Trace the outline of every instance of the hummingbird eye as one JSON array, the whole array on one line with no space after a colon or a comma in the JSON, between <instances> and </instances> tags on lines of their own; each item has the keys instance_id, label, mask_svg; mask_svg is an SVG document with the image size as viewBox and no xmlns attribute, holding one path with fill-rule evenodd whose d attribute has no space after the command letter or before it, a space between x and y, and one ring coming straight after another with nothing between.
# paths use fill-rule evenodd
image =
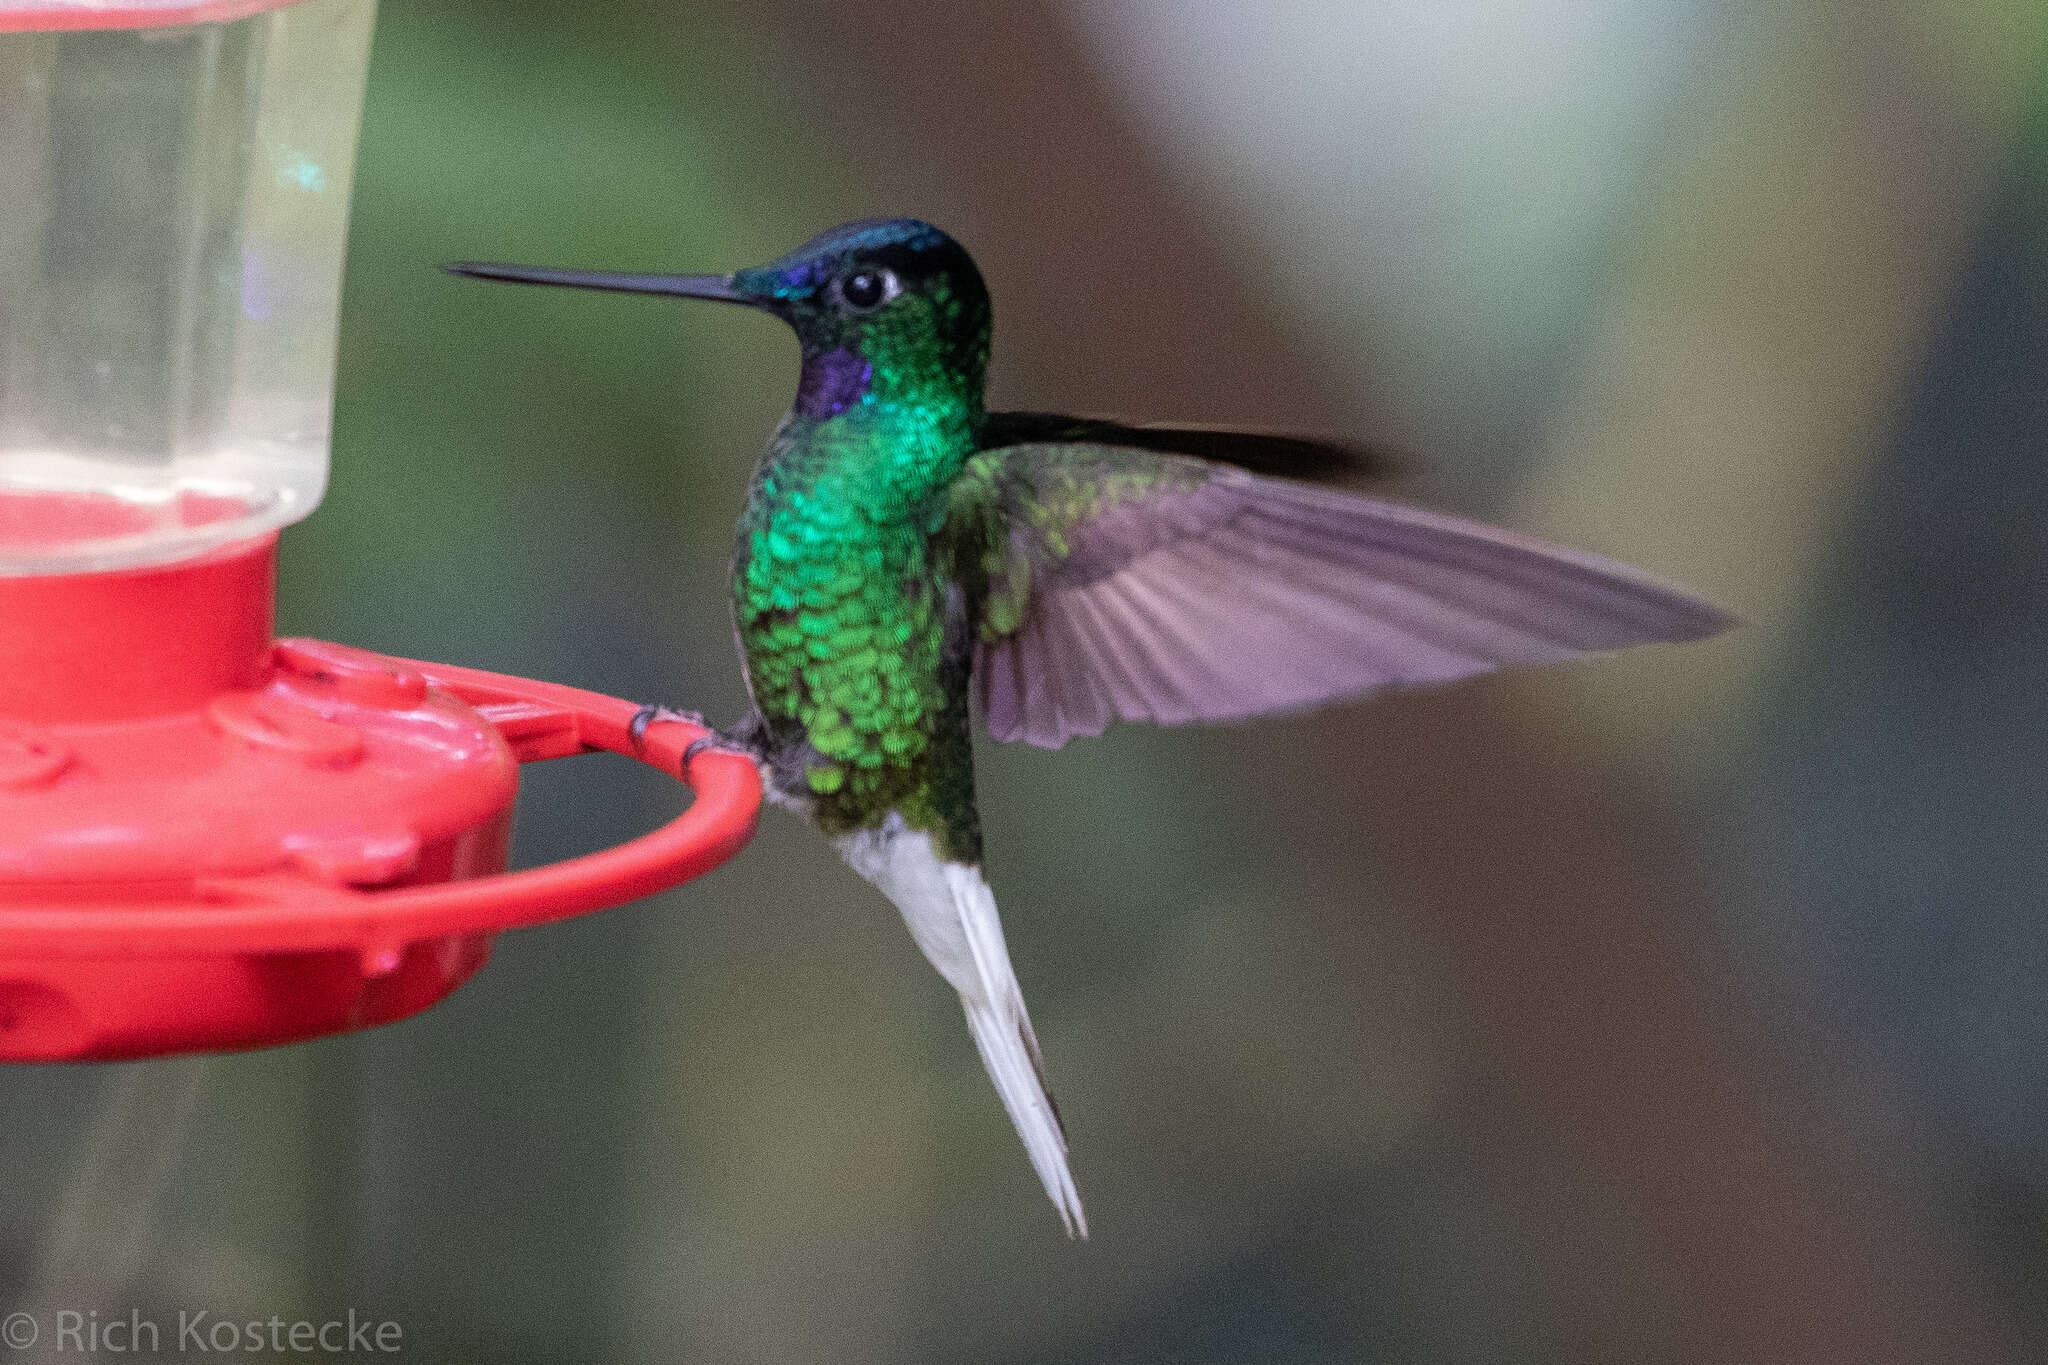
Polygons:
<instances>
[{"instance_id":1,"label":"hummingbird eye","mask_svg":"<svg viewBox=\"0 0 2048 1365\"><path fill-rule=\"evenodd\" d=\"M892 271L875 268L862 268L842 278L839 285L839 296L850 309L861 312L871 311L897 295L901 287Z\"/></svg>"}]
</instances>

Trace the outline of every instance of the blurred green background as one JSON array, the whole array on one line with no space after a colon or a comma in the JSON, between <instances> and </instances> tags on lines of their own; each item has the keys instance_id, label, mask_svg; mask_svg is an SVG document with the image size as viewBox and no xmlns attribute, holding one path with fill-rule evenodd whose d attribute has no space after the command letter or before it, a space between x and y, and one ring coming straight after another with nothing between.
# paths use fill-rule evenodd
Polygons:
<instances>
[{"instance_id":1,"label":"blurred green background","mask_svg":"<svg viewBox=\"0 0 2048 1365\"><path fill-rule=\"evenodd\" d=\"M954 1003L884 904L812 832L777 814L729 868L638 906L501 940L494 964L445 1006L378 1033L240 1057L0 1073L0 1300L38 1283L118 1310L397 1319L413 1359L464 1361L2022 1362L2048 1353L2048 738L2048 11L2024 0L1175 3L1167 0L1030 0L989 14L887 1L385 3L367 93L343 318L332 491L317 516L286 534L282 629L738 716L742 703L722 580L745 474L794 386L795 344L770 318L654 300L485 287L436 273L450 258L721 272L773 256L840 219L907 213L940 222L976 251L997 302L996 405L1312 428L1415 451L1405 494L1631 560L1744 614L1734 635L1237 728L1117 732L1054 754L988 747L980 760L991 874L1069 1128L1095 1239L1066 1244L973 1055ZM673 786L620 760L529 768L517 856L546 861L637 833L674 811Z\"/></svg>"}]
</instances>

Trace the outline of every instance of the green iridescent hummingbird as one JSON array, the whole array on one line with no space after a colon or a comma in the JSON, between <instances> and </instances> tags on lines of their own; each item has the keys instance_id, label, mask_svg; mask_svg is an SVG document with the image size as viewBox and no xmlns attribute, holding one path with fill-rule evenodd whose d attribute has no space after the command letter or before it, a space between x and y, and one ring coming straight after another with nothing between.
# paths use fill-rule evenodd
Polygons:
<instances>
[{"instance_id":1,"label":"green iridescent hummingbird","mask_svg":"<svg viewBox=\"0 0 2048 1365\"><path fill-rule=\"evenodd\" d=\"M718 741L758 760L771 799L811 816L853 868L897 905L919 947L962 999L976 1047L1069 1234L1087 1232L1062 1126L982 865L969 729L975 708L995 738L1055 747L1118 719L1166 724L1247 718L1400 684L1426 683L1643 642L1699 639L1730 623L1720 611L1615 563L1414 508L1266 476L1343 465L1342 447L1290 438L985 409L991 306L975 262L952 238L924 222L901 219L844 224L777 261L724 276L647 275L475 264L447 268L481 278L718 300L761 308L792 325L803 348L797 395L750 480L731 574L737 635L754 711Z\"/></svg>"}]
</instances>

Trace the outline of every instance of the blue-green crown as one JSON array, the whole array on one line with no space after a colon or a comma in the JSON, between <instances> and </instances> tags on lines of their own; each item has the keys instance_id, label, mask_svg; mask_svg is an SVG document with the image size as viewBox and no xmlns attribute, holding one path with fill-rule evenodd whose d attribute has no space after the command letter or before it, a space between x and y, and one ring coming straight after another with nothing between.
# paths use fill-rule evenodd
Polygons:
<instances>
[{"instance_id":1,"label":"blue-green crown","mask_svg":"<svg viewBox=\"0 0 2048 1365\"><path fill-rule=\"evenodd\" d=\"M892 269L909 285L940 275L948 277L956 291L987 295L969 253L939 228L920 220L902 218L855 221L834 227L773 262L734 273L734 287L756 298L794 305L814 298L834 277L866 264Z\"/></svg>"}]
</instances>

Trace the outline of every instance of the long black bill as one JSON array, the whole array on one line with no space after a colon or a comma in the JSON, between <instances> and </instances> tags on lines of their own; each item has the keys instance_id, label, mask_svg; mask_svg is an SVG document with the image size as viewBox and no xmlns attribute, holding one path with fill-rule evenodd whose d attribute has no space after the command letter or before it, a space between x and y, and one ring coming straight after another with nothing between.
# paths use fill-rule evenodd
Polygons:
<instances>
[{"instance_id":1,"label":"long black bill","mask_svg":"<svg viewBox=\"0 0 2048 1365\"><path fill-rule=\"evenodd\" d=\"M443 269L453 274L489 280L675 296L748 304L758 301L732 288L729 277L714 275L664 275L575 270L488 263L461 262L444 265Z\"/></svg>"}]
</instances>

